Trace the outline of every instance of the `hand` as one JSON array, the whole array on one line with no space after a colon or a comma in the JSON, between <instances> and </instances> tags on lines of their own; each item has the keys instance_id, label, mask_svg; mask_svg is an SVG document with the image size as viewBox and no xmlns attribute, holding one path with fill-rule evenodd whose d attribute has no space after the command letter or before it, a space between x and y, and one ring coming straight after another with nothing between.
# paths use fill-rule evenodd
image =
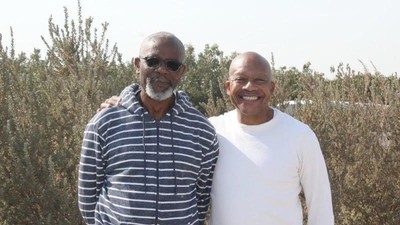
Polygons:
<instances>
[{"instance_id":1,"label":"hand","mask_svg":"<svg viewBox=\"0 0 400 225\"><path fill-rule=\"evenodd\" d=\"M111 96L113 97L106 99L102 104L101 102L100 108L97 109L97 113L98 112L105 108L109 108L111 107L120 105L121 97L117 96Z\"/></svg>"}]
</instances>

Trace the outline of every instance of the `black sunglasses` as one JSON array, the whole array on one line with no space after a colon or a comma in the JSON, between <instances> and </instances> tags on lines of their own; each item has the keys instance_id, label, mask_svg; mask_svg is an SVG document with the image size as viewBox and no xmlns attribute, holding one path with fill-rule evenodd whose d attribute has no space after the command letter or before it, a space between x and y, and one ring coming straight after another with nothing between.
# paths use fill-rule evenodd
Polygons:
<instances>
[{"instance_id":1,"label":"black sunglasses","mask_svg":"<svg viewBox=\"0 0 400 225\"><path fill-rule=\"evenodd\" d=\"M166 60L162 61L162 60L156 57L146 57L142 58L139 58L145 60L147 66L155 69L160 67L163 62L166 65L167 69L175 72L178 71L183 64L182 63L175 60Z\"/></svg>"}]
</instances>

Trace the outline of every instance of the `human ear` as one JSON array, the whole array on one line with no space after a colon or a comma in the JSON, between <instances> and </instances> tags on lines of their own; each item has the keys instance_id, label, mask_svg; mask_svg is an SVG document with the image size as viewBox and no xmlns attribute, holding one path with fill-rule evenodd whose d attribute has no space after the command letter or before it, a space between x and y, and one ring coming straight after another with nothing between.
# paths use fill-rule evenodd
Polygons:
<instances>
[{"instance_id":1,"label":"human ear","mask_svg":"<svg viewBox=\"0 0 400 225\"><path fill-rule=\"evenodd\" d=\"M270 86L270 90L272 96L273 95L275 90L275 81L269 81L271 82Z\"/></svg>"},{"instance_id":2,"label":"human ear","mask_svg":"<svg viewBox=\"0 0 400 225\"><path fill-rule=\"evenodd\" d=\"M188 67L184 65L181 65L182 68L179 69L181 69L181 73L182 75L188 71Z\"/></svg>"},{"instance_id":3,"label":"human ear","mask_svg":"<svg viewBox=\"0 0 400 225\"><path fill-rule=\"evenodd\" d=\"M232 81L228 80L227 81L226 80L224 85L227 95L229 95L230 97L231 92L230 88L231 82Z\"/></svg>"},{"instance_id":4,"label":"human ear","mask_svg":"<svg viewBox=\"0 0 400 225\"><path fill-rule=\"evenodd\" d=\"M135 70L136 74L139 74L140 70L140 59L141 58L137 57L133 59L133 63L135 67Z\"/></svg>"}]
</instances>

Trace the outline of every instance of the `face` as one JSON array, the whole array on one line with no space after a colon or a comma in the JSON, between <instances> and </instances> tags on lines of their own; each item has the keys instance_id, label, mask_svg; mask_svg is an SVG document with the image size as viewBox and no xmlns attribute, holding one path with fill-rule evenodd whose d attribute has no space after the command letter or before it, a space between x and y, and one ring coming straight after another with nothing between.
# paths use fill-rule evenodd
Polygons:
<instances>
[{"instance_id":1,"label":"face","mask_svg":"<svg viewBox=\"0 0 400 225\"><path fill-rule=\"evenodd\" d=\"M238 117L239 121L245 124L259 124L267 121L272 111L269 105L270 100L274 92L275 84L272 80L272 76L270 67L267 61L259 55L254 53L254 54L247 53L239 56L232 63L229 72L229 79L225 84L226 93L230 96L231 101L236 108L238 113Z\"/></svg>"},{"instance_id":2,"label":"face","mask_svg":"<svg viewBox=\"0 0 400 225\"><path fill-rule=\"evenodd\" d=\"M135 58L136 71L139 75L139 83L149 97L154 100L161 101L170 98L178 85L182 75L186 70L185 66L181 64L184 57L184 50L173 40L163 37L160 37L147 40L142 44L139 58Z\"/></svg>"}]
</instances>

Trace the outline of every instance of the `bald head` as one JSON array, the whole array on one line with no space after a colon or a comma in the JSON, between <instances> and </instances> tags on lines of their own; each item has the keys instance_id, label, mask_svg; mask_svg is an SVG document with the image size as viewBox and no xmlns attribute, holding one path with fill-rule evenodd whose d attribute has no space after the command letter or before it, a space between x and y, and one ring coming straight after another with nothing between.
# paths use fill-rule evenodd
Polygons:
<instances>
[{"instance_id":1,"label":"bald head","mask_svg":"<svg viewBox=\"0 0 400 225\"><path fill-rule=\"evenodd\" d=\"M183 44L174 34L167 32L157 32L146 37L143 41L141 45L139 55L142 56L146 55L149 48L156 45L159 46L166 45L170 45L174 46L179 53L181 62L184 59L185 55L185 49Z\"/></svg>"},{"instance_id":2,"label":"bald head","mask_svg":"<svg viewBox=\"0 0 400 225\"><path fill-rule=\"evenodd\" d=\"M225 90L236 109L238 121L243 124L252 125L260 124L270 120L273 116L273 109L268 105L273 95L275 87L275 83L272 79L272 71L270 65L266 59L259 54L254 52L245 52L233 59L229 69L229 78L225 83Z\"/></svg>"},{"instance_id":3,"label":"bald head","mask_svg":"<svg viewBox=\"0 0 400 225\"><path fill-rule=\"evenodd\" d=\"M229 72L229 76L231 76L234 74L239 70L255 68L262 69L270 81L272 78L272 72L271 67L269 63L264 57L259 54L255 52L246 52L241 54L240 54L234 58L230 65Z\"/></svg>"}]
</instances>

